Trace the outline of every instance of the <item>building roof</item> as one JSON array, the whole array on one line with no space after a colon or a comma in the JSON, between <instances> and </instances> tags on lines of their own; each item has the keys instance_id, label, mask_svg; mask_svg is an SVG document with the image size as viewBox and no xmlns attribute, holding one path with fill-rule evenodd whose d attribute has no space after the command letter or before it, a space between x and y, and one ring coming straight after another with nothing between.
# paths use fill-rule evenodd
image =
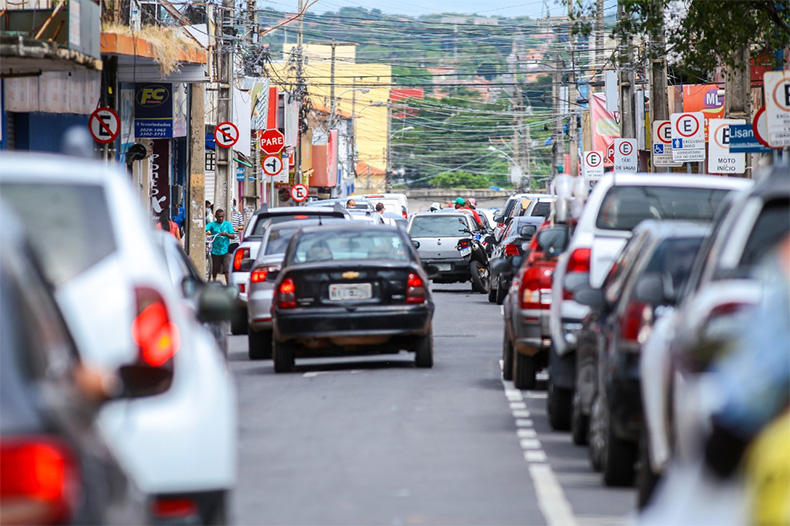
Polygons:
<instances>
[{"instance_id":1,"label":"building roof","mask_svg":"<svg viewBox=\"0 0 790 526\"><path fill-rule=\"evenodd\" d=\"M372 166L366 163L362 162L358 162L356 166L356 172L357 176L374 175L386 175L386 170Z\"/></svg>"}]
</instances>

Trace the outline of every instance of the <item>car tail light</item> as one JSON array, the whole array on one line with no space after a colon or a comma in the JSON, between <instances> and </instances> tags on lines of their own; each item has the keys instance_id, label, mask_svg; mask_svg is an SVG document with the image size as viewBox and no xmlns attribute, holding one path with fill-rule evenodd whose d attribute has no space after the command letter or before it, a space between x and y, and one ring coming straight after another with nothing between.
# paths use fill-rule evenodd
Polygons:
<instances>
[{"instance_id":1,"label":"car tail light","mask_svg":"<svg viewBox=\"0 0 790 526\"><path fill-rule=\"evenodd\" d=\"M566 273L579 272L589 272L590 268L591 248L578 248L573 251L569 257Z\"/></svg>"},{"instance_id":2,"label":"car tail light","mask_svg":"<svg viewBox=\"0 0 790 526\"><path fill-rule=\"evenodd\" d=\"M549 309L550 302L541 301L541 296L550 292L550 289L541 286L541 269L536 267L527 268L522 279L519 293L520 309Z\"/></svg>"},{"instance_id":3,"label":"car tail light","mask_svg":"<svg viewBox=\"0 0 790 526\"><path fill-rule=\"evenodd\" d=\"M402 215L404 219L408 219L408 215L406 211L402 211Z\"/></svg>"},{"instance_id":4,"label":"car tail light","mask_svg":"<svg viewBox=\"0 0 790 526\"><path fill-rule=\"evenodd\" d=\"M258 283L265 282L270 273L271 273L281 269L276 266L268 266L264 267L258 267L253 270L250 276L250 281L254 283Z\"/></svg>"},{"instance_id":5,"label":"car tail light","mask_svg":"<svg viewBox=\"0 0 790 526\"><path fill-rule=\"evenodd\" d=\"M406 297L406 303L413 304L421 304L425 302L426 297L425 284L421 277L413 272L408 275Z\"/></svg>"},{"instance_id":6,"label":"car tail light","mask_svg":"<svg viewBox=\"0 0 790 526\"><path fill-rule=\"evenodd\" d=\"M234 255L233 270L238 272L241 268L242 260L250 257L250 251L249 247L245 247L237 250Z\"/></svg>"},{"instance_id":7,"label":"car tail light","mask_svg":"<svg viewBox=\"0 0 790 526\"><path fill-rule=\"evenodd\" d=\"M470 241L467 239L463 239L458 242L458 246L461 248L466 248L470 246Z\"/></svg>"},{"instance_id":8,"label":"car tail light","mask_svg":"<svg viewBox=\"0 0 790 526\"><path fill-rule=\"evenodd\" d=\"M645 303L631 301L627 306L619 322L620 326L620 336L623 343L637 344L636 346L624 346L624 349L639 351L638 345L644 343L649 335L652 327L652 310L651 306Z\"/></svg>"},{"instance_id":9,"label":"car tail light","mask_svg":"<svg viewBox=\"0 0 790 526\"><path fill-rule=\"evenodd\" d=\"M518 247L514 244L510 243L505 246L504 253L505 251L505 256L517 256L519 255L519 251Z\"/></svg>"},{"instance_id":10,"label":"car tail light","mask_svg":"<svg viewBox=\"0 0 790 526\"><path fill-rule=\"evenodd\" d=\"M60 441L50 437L15 437L0 440L0 514L3 524L58 524L70 522L76 505L80 498L79 469L69 447Z\"/></svg>"},{"instance_id":11,"label":"car tail light","mask_svg":"<svg viewBox=\"0 0 790 526\"><path fill-rule=\"evenodd\" d=\"M198 517L199 508L194 499L182 497L158 497L154 502L152 508L152 513L156 518L165 519L184 519Z\"/></svg>"},{"instance_id":12,"label":"car tail light","mask_svg":"<svg viewBox=\"0 0 790 526\"><path fill-rule=\"evenodd\" d=\"M285 309L296 308L295 284L292 278L289 277L283 280L280 285L276 290L275 304L281 309Z\"/></svg>"},{"instance_id":13,"label":"car tail light","mask_svg":"<svg viewBox=\"0 0 790 526\"><path fill-rule=\"evenodd\" d=\"M137 315L132 324L131 330L133 341L139 346L139 359L147 365L154 367L159 367L165 364L178 352L180 345L180 338L178 327L170 320L168 310L163 298L156 290L145 288L136 288Z\"/></svg>"}]
</instances>

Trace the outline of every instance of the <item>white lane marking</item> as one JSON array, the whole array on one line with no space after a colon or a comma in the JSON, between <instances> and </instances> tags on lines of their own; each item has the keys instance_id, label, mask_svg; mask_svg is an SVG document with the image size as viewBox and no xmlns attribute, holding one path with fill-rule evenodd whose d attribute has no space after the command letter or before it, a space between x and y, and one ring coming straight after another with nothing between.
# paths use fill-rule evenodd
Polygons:
<instances>
[{"instance_id":1,"label":"white lane marking","mask_svg":"<svg viewBox=\"0 0 790 526\"><path fill-rule=\"evenodd\" d=\"M576 520L569 503L551 467L545 463L533 463L529 465L529 469L536 491L538 498L538 503L544 517L549 525L576 526Z\"/></svg>"},{"instance_id":2,"label":"white lane marking","mask_svg":"<svg viewBox=\"0 0 790 526\"><path fill-rule=\"evenodd\" d=\"M530 415L529 411L525 410L513 410L512 413L514 417L519 418L526 418L530 417Z\"/></svg>"},{"instance_id":3,"label":"white lane marking","mask_svg":"<svg viewBox=\"0 0 790 526\"><path fill-rule=\"evenodd\" d=\"M319 371L307 372L303 374L303 378L311 378L316 377L320 375L347 374L357 374L365 372L365 370L351 370L347 371Z\"/></svg>"},{"instance_id":4,"label":"white lane marking","mask_svg":"<svg viewBox=\"0 0 790 526\"><path fill-rule=\"evenodd\" d=\"M533 423L534 422L530 419L516 419L515 423L517 427L532 427Z\"/></svg>"},{"instance_id":5,"label":"white lane marking","mask_svg":"<svg viewBox=\"0 0 790 526\"><path fill-rule=\"evenodd\" d=\"M501 316L505 317L504 316L504 306L502 305L500 305L500 312Z\"/></svg>"},{"instance_id":6,"label":"white lane marking","mask_svg":"<svg viewBox=\"0 0 790 526\"><path fill-rule=\"evenodd\" d=\"M524 394L525 398L539 399L544 399L547 397L547 393L543 392L537 392L529 391Z\"/></svg>"},{"instance_id":7,"label":"white lane marking","mask_svg":"<svg viewBox=\"0 0 790 526\"><path fill-rule=\"evenodd\" d=\"M535 438L537 435L535 430L534 429L530 429L520 428L522 429L517 429L517 436L520 438Z\"/></svg>"},{"instance_id":8,"label":"white lane marking","mask_svg":"<svg viewBox=\"0 0 790 526\"><path fill-rule=\"evenodd\" d=\"M524 452L524 457L527 462L546 462L547 460L546 454L541 450L529 450Z\"/></svg>"},{"instance_id":9,"label":"white lane marking","mask_svg":"<svg viewBox=\"0 0 790 526\"><path fill-rule=\"evenodd\" d=\"M520 440L520 445L523 449L527 449L538 450L541 448L541 444L539 440L535 438L526 438Z\"/></svg>"},{"instance_id":10,"label":"white lane marking","mask_svg":"<svg viewBox=\"0 0 790 526\"><path fill-rule=\"evenodd\" d=\"M526 410L526 404L522 401L520 402L511 402L510 404L510 408L514 410Z\"/></svg>"}]
</instances>

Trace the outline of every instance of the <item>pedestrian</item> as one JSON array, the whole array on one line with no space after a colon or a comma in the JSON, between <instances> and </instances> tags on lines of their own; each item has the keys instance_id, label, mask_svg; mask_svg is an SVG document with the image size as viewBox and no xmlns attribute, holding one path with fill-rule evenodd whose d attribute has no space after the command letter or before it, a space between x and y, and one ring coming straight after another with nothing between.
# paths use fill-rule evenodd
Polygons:
<instances>
[{"instance_id":1,"label":"pedestrian","mask_svg":"<svg viewBox=\"0 0 790 526\"><path fill-rule=\"evenodd\" d=\"M242 213L238 210L237 205L237 201L234 197L232 200L231 223L236 234L235 241L240 243L242 233L244 229L244 217Z\"/></svg>"},{"instance_id":2,"label":"pedestrian","mask_svg":"<svg viewBox=\"0 0 790 526\"><path fill-rule=\"evenodd\" d=\"M186 218L185 210L181 202L177 206L175 212L177 213L171 219L179 226L180 232L181 237L183 237L184 229L184 222Z\"/></svg>"},{"instance_id":3,"label":"pedestrian","mask_svg":"<svg viewBox=\"0 0 790 526\"><path fill-rule=\"evenodd\" d=\"M205 220L206 224L210 223L214 221L213 206L213 205L210 201L206 200L205 203Z\"/></svg>"},{"instance_id":4,"label":"pedestrian","mask_svg":"<svg viewBox=\"0 0 790 526\"><path fill-rule=\"evenodd\" d=\"M356 201L353 199L348 199L346 206L347 209L352 209L356 208Z\"/></svg>"},{"instance_id":5,"label":"pedestrian","mask_svg":"<svg viewBox=\"0 0 790 526\"><path fill-rule=\"evenodd\" d=\"M383 215L385 208L383 204L384 203L378 202L375 207L375 211L380 215Z\"/></svg>"},{"instance_id":6,"label":"pedestrian","mask_svg":"<svg viewBox=\"0 0 790 526\"><path fill-rule=\"evenodd\" d=\"M211 255L212 261L212 280L216 280L217 274L221 272L224 276L226 285L229 283L228 275L231 255L229 251L230 241L235 235L231 222L225 221L225 213L223 209L216 210L216 219L206 226L206 232L216 236L212 245Z\"/></svg>"},{"instance_id":7,"label":"pedestrian","mask_svg":"<svg viewBox=\"0 0 790 526\"><path fill-rule=\"evenodd\" d=\"M154 227L159 230L169 231L177 240L181 241L180 233L180 229L177 223L171 220L168 210L164 209L159 213L159 220Z\"/></svg>"}]
</instances>

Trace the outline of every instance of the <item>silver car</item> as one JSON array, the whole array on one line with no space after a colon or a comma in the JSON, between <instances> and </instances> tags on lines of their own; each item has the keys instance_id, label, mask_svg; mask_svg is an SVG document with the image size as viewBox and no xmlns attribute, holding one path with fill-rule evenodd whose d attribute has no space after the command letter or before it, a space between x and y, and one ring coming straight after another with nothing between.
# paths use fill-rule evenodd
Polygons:
<instances>
[{"instance_id":1,"label":"silver car","mask_svg":"<svg viewBox=\"0 0 790 526\"><path fill-rule=\"evenodd\" d=\"M437 275L431 279L437 283L445 283L464 282L470 280L470 264L460 253L457 246L459 240L471 237L466 231L476 232L478 228L472 215L467 213L454 211L450 212L428 212L415 214L411 219L408 230L409 235L414 242L423 265L434 265L438 271Z\"/></svg>"},{"instance_id":2,"label":"silver car","mask_svg":"<svg viewBox=\"0 0 790 526\"><path fill-rule=\"evenodd\" d=\"M271 310L274 280L281 269L284 253L292 236L301 228L319 226L347 220L339 218L323 218L294 220L268 225L264 232L260 247L252 267L248 284L247 302L248 342L248 355L251 360L257 360L271 358L272 346L272 319Z\"/></svg>"}]
</instances>

